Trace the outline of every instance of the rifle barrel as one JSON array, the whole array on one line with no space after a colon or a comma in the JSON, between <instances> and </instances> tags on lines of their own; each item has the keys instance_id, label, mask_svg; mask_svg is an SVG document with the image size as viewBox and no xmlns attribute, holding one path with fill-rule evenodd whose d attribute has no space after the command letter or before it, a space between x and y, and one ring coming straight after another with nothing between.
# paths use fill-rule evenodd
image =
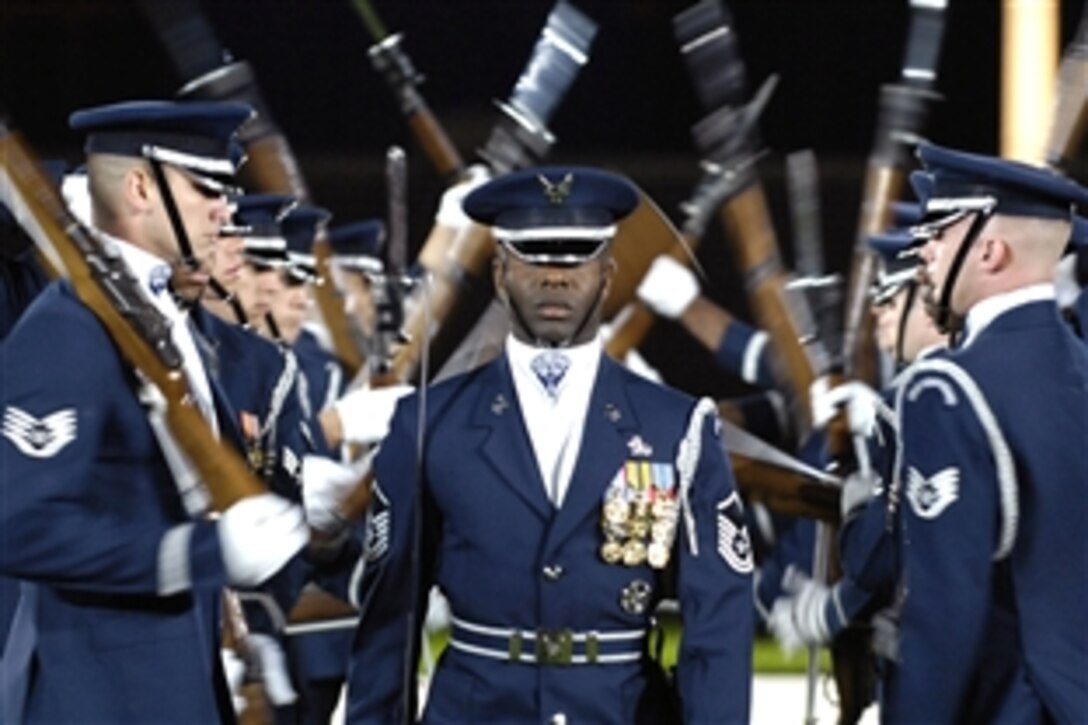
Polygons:
<instances>
[{"instance_id":1,"label":"rifle barrel","mask_svg":"<svg viewBox=\"0 0 1088 725\"><path fill-rule=\"evenodd\" d=\"M370 34L375 42L381 42L390 35L381 21L376 12L367 0L352 0L352 3Z\"/></svg>"}]
</instances>

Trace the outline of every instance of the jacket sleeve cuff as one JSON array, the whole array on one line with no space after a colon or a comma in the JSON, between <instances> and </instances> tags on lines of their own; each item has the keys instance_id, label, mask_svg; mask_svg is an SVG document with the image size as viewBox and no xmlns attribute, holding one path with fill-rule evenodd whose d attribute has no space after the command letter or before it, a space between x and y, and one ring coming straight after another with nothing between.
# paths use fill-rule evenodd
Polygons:
<instances>
[{"instance_id":1,"label":"jacket sleeve cuff","mask_svg":"<svg viewBox=\"0 0 1088 725\"><path fill-rule=\"evenodd\" d=\"M226 577L215 523L210 521L184 523L169 529L160 541L158 556L158 593L163 597L194 589L218 588L226 585Z\"/></svg>"}]
</instances>

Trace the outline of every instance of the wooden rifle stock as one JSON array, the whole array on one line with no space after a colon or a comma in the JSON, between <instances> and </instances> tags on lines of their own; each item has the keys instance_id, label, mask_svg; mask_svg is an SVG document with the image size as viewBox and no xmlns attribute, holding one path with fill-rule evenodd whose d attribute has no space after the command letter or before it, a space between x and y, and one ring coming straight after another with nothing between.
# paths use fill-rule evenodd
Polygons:
<instances>
[{"instance_id":1,"label":"wooden rifle stock","mask_svg":"<svg viewBox=\"0 0 1088 725\"><path fill-rule=\"evenodd\" d=\"M847 379L864 381L871 385L878 385L873 317L869 303L869 290L876 273L877 255L869 246L868 238L887 229L892 215L891 204L901 194L906 175L902 169L880 163L869 163L863 189L863 202L860 212L856 240L853 254L844 328L844 374Z\"/></svg>"},{"instance_id":2,"label":"wooden rifle stock","mask_svg":"<svg viewBox=\"0 0 1088 725\"><path fill-rule=\"evenodd\" d=\"M419 256L428 278L420 284L407 305L404 329L409 339L395 354L387 381L417 383L421 376L420 364L424 353L423 345L429 346L430 365L436 369L451 354L458 340L451 339L450 324L466 303L465 292L486 274L494 249L494 243L489 228L473 223L451 232L450 228L440 224L434 227Z\"/></svg>"},{"instance_id":3,"label":"wooden rifle stock","mask_svg":"<svg viewBox=\"0 0 1088 725\"><path fill-rule=\"evenodd\" d=\"M638 300L634 300L621 310L613 320L613 328L604 347L605 352L614 359L622 361L629 352L637 348L651 330L656 318L654 312Z\"/></svg>"},{"instance_id":4,"label":"wooden rifle stock","mask_svg":"<svg viewBox=\"0 0 1088 725\"><path fill-rule=\"evenodd\" d=\"M336 596L316 587L307 587L303 591L290 613L288 620L291 625L324 622L332 620L355 618L360 614L353 606Z\"/></svg>"},{"instance_id":5,"label":"wooden rifle stock","mask_svg":"<svg viewBox=\"0 0 1088 725\"><path fill-rule=\"evenodd\" d=\"M286 138L282 134L275 132L247 141L246 146L247 160L243 167L245 178L249 180L254 187L268 192L286 194L301 199L309 199L310 195L299 165Z\"/></svg>"},{"instance_id":6,"label":"wooden rifle stock","mask_svg":"<svg viewBox=\"0 0 1088 725\"><path fill-rule=\"evenodd\" d=\"M464 163L454 145L437 119L421 99L419 106L408 117L409 126L425 154L442 178L452 178L460 176L464 170Z\"/></svg>"},{"instance_id":7,"label":"wooden rifle stock","mask_svg":"<svg viewBox=\"0 0 1088 725\"><path fill-rule=\"evenodd\" d=\"M637 287L653 262L659 255L667 254L682 263L689 264L699 239L681 233L653 200L640 190L641 201L636 210L619 224L612 253L617 265L617 271L602 311L604 319L613 321L613 328L604 351L614 358L621 360L630 351L638 347L652 328L656 318L652 311L636 299Z\"/></svg>"},{"instance_id":8,"label":"wooden rifle stock","mask_svg":"<svg viewBox=\"0 0 1088 725\"><path fill-rule=\"evenodd\" d=\"M418 89L422 79L402 46L403 35L386 33L369 3L364 0L354 0L355 7L362 17L376 43L368 52L374 69L382 74L398 102L399 107L419 145L442 178L451 179L462 176L465 166L464 161L442 125L433 113Z\"/></svg>"},{"instance_id":9,"label":"wooden rifle stock","mask_svg":"<svg viewBox=\"0 0 1088 725\"><path fill-rule=\"evenodd\" d=\"M313 246L318 279L314 287L315 298L322 318L330 335L334 352L340 364L344 367L348 378L353 378L364 368L366 360L361 345L357 344L351 321L344 311L344 299L337 289L332 277L331 264L332 251L324 230L320 230Z\"/></svg>"},{"instance_id":10,"label":"wooden rifle stock","mask_svg":"<svg viewBox=\"0 0 1088 725\"><path fill-rule=\"evenodd\" d=\"M787 289L788 275L783 266L776 236L770 218L762 185L756 180L728 200L719 212L737 263L745 277L747 289L758 325L770 335L776 355L776 371L790 391L800 417L799 428L804 434L811 426L811 415L809 409L809 390L813 381L826 371L826 361L813 354L818 351L807 344L814 342L809 325L798 318L806 311L799 308Z\"/></svg>"},{"instance_id":11,"label":"wooden rifle stock","mask_svg":"<svg viewBox=\"0 0 1088 725\"><path fill-rule=\"evenodd\" d=\"M787 515L800 516L837 524L840 518L839 503L839 490L831 485L814 482L798 473L777 468L732 452L730 458L739 489L749 500L762 502L770 509Z\"/></svg>"}]
</instances>

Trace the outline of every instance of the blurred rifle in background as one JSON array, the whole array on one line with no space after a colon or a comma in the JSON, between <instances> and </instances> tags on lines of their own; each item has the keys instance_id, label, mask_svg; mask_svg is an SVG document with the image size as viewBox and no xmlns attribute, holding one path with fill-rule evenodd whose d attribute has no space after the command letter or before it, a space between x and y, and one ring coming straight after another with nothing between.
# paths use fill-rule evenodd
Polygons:
<instances>
[{"instance_id":1,"label":"blurred rifle in background","mask_svg":"<svg viewBox=\"0 0 1088 725\"><path fill-rule=\"evenodd\" d=\"M140 5L185 83L177 95L184 98L242 101L249 104L258 112L256 118L240 130L239 137L245 147L248 159L241 171L248 186L262 191L288 194L308 203L312 200L295 155L285 135L277 125L259 87L254 70L248 62L234 60L228 50L223 47L196 0L141 0ZM329 262L331 251L323 226L313 246L319 279L314 288L316 301L321 318L329 332L334 353L349 375L354 375L363 367L365 346L362 333L344 311L343 299L333 282Z\"/></svg>"},{"instance_id":2,"label":"blurred rifle in background","mask_svg":"<svg viewBox=\"0 0 1088 725\"><path fill-rule=\"evenodd\" d=\"M1064 171L1077 154L1083 140L1085 129L1088 124L1088 3L1086 3L1075 36L1064 53L1059 70L1052 122L1045 152L1045 162L1053 167Z\"/></svg>"},{"instance_id":3,"label":"blurred rifle in background","mask_svg":"<svg viewBox=\"0 0 1088 725\"><path fill-rule=\"evenodd\" d=\"M440 369L480 315L492 296L487 269L495 246L488 229L465 219L459 208L459 195L450 199L457 209L440 209L436 223L416 258L426 285L426 306L422 286L407 301L404 329L409 341L398 349L393 359L391 377L403 382L419 382L423 372L420 367L424 344L433 369ZM598 27L570 2L560 0L549 14L529 60L507 101L498 103L500 117L479 155L486 166L474 174L467 170L460 177L471 178L466 187L485 178L541 163L555 141L547 125L584 64ZM399 44L379 46L371 54L388 79L396 80L398 96L417 96L414 84L405 79L392 53L399 52ZM426 124L417 124L429 132L442 127L430 116ZM437 168L453 167L453 158L445 154ZM424 146L445 146L424 140L414 123L413 127Z\"/></svg>"}]
</instances>

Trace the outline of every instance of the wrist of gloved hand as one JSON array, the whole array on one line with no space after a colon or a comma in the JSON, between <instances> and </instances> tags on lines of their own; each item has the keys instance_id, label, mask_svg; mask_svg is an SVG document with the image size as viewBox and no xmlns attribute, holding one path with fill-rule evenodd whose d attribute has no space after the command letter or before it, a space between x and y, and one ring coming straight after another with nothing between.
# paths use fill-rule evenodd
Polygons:
<instances>
[{"instance_id":1,"label":"wrist of gloved hand","mask_svg":"<svg viewBox=\"0 0 1088 725\"><path fill-rule=\"evenodd\" d=\"M850 381L831 387L830 382L825 376L814 381L809 389L810 403L814 428L823 428L842 411L847 415L851 432L855 435L866 436L870 435L876 423L879 406L881 402L879 394L867 385L858 381Z\"/></svg>"},{"instance_id":2,"label":"wrist of gloved hand","mask_svg":"<svg viewBox=\"0 0 1088 725\"><path fill-rule=\"evenodd\" d=\"M663 255L656 258L638 286L636 293L640 300L660 316L671 319L679 318L700 293L698 280L690 270L669 256Z\"/></svg>"},{"instance_id":3,"label":"wrist of gloved hand","mask_svg":"<svg viewBox=\"0 0 1088 725\"><path fill-rule=\"evenodd\" d=\"M841 516L844 521L869 504L875 495L878 481L872 473L868 474L856 471L848 476L843 482L840 501Z\"/></svg>"},{"instance_id":4,"label":"wrist of gloved hand","mask_svg":"<svg viewBox=\"0 0 1088 725\"><path fill-rule=\"evenodd\" d=\"M302 464L302 497L307 523L314 529L321 531L335 531L342 527L338 511L341 504L355 487L361 484L365 473L363 465L347 465L322 456L305 455Z\"/></svg>"},{"instance_id":5,"label":"wrist of gloved hand","mask_svg":"<svg viewBox=\"0 0 1088 725\"><path fill-rule=\"evenodd\" d=\"M789 653L803 647L824 645L830 641L831 633L826 618L827 605L831 596L830 588L813 580L791 566L784 575L782 588L790 594L778 598L772 607L768 622L768 626L785 652Z\"/></svg>"},{"instance_id":6,"label":"wrist of gloved hand","mask_svg":"<svg viewBox=\"0 0 1088 725\"><path fill-rule=\"evenodd\" d=\"M227 648L221 648L220 653L223 669L235 714L239 716L245 708L247 703L242 691L242 687L244 683L246 666L243 660L234 650Z\"/></svg>"},{"instance_id":7,"label":"wrist of gloved hand","mask_svg":"<svg viewBox=\"0 0 1088 725\"><path fill-rule=\"evenodd\" d=\"M435 224L458 229L468 226L472 221L463 210L462 203L465 197L474 189L490 178L490 173L485 165L476 164L467 168L462 179L446 190L441 197L440 204L435 217Z\"/></svg>"},{"instance_id":8,"label":"wrist of gloved hand","mask_svg":"<svg viewBox=\"0 0 1088 725\"><path fill-rule=\"evenodd\" d=\"M379 388L360 388L345 395L333 403L339 416L343 442L364 445L380 442L388 432L390 422L400 398L415 391L412 385L393 385Z\"/></svg>"},{"instance_id":9,"label":"wrist of gloved hand","mask_svg":"<svg viewBox=\"0 0 1088 725\"><path fill-rule=\"evenodd\" d=\"M309 535L301 509L286 499L271 493L265 493L241 499L223 512L216 525L222 557L228 580L233 585L245 587L255 586L270 578L307 544Z\"/></svg>"},{"instance_id":10,"label":"wrist of gloved hand","mask_svg":"<svg viewBox=\"0 0 1088 725\"><path fill-rule=\"evenodd\" d=\"M270 703L275 706L285 706L298 700L298 693L294 690L288 670L285 654L277 641L269 635L260 633L250 633L246 639L247 646L259 662L261 682Z\"/></svg>"}]
</instances>

